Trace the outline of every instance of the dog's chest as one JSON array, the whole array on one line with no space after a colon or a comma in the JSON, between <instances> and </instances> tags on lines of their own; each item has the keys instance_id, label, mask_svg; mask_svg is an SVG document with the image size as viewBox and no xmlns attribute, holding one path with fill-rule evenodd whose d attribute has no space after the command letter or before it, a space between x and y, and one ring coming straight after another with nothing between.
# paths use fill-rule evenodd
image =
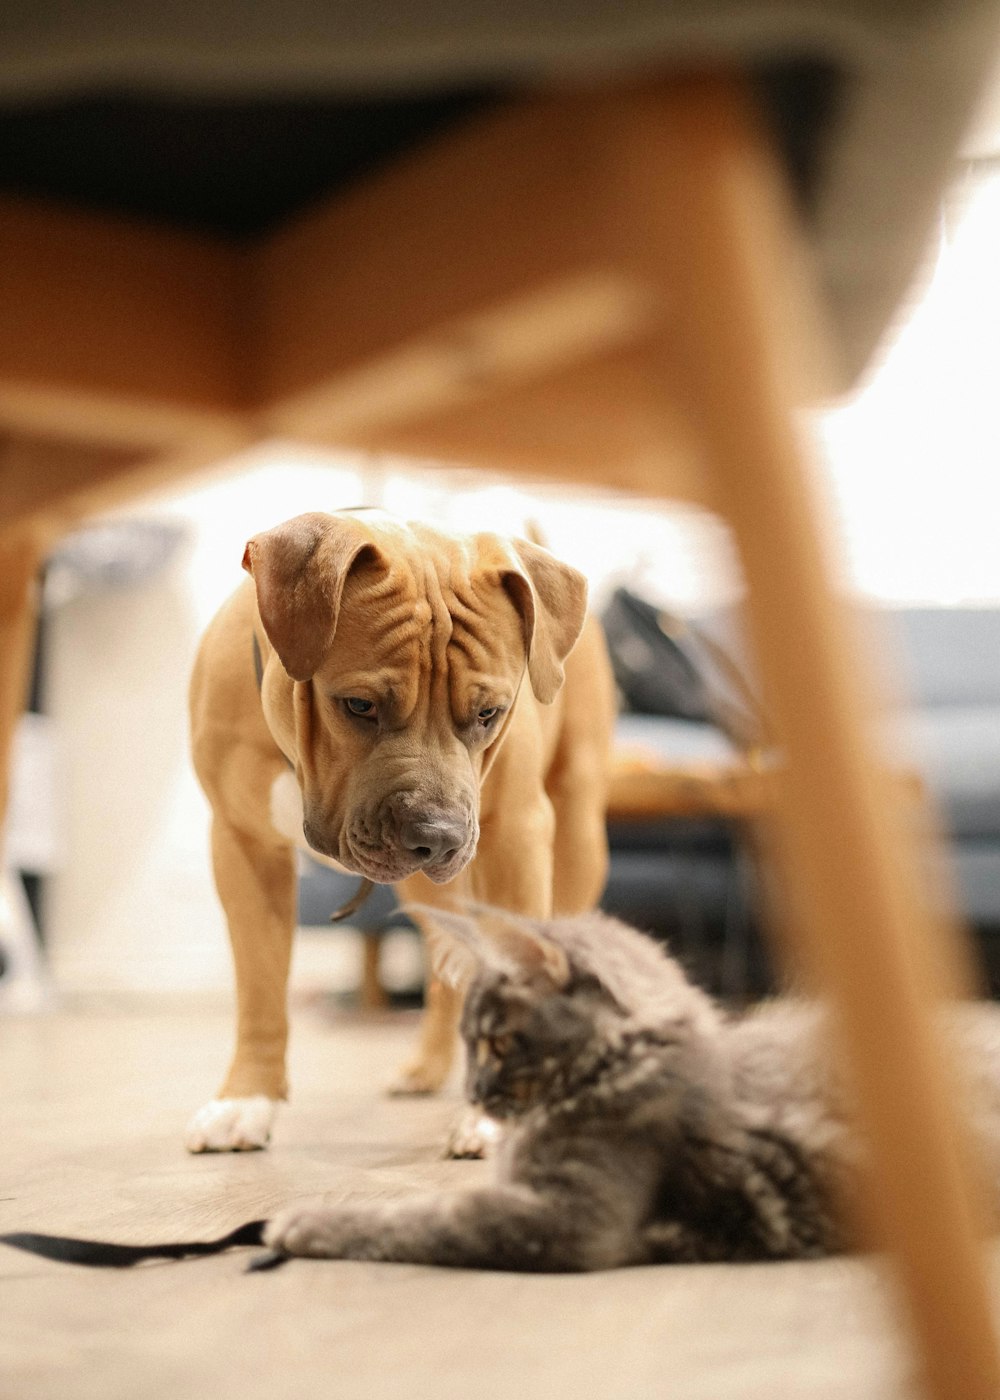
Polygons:
<instances>
[{"instance_id":1,"label":"dog's chest","mask_svg":"<svg viewBox=\"0 0 1000 1400\"><path fill-rule=\"evenodd\" d=\"M337 861L312 849L305 840L303 833L303 807L300 789L293 773L288 771L280 774L272 783L269 798L269 815L271 826L281 836L322 864L346 874L351 873Z\"/></svg>"}]
</instances>

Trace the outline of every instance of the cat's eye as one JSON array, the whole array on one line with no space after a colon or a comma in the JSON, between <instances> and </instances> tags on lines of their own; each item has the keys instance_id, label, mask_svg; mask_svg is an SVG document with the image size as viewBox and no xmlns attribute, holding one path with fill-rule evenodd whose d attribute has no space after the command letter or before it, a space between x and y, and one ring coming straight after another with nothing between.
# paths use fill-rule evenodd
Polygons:
<instances>
[{"instance_id":1,"label":"cat's eye","mask_svg":"<svg viewBox=\"0 0 1000 1400\"><path fill-rule=\"evenodd\" d=\"M377 716L376 705L370 700L359 697L346 697L343 702L346 709L352 716L369 720L374 720Z\"/></svg>"},{"instance_id":2,"label":"cat's eye","mask_svg":"<svg viewBox=\"0 0 1000 1400\"><path fill-rule=\"evenodd\" d=\"M477 1040L475 1046L475 1060L478 1067L482 1068L492 1059L502 1059L510 1050L514 1043L514 1036L510 1034L502 1034L490 1037L482 1037Z\"/></svg>"}]
</instances>

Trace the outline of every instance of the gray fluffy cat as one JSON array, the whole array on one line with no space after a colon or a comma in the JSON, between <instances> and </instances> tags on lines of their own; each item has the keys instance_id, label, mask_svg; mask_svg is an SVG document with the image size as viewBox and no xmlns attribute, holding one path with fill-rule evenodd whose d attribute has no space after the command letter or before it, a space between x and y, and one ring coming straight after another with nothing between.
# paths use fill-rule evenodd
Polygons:
<instances>
[{"instance_id":1,"label":"gray fluffy cat","mask_svg":"<svg viewBox=\"0 0 1000 1400\"><path fill-rule=\"evenodd\" d=\"M841 1091L829 1075L821 1015L814 1007L780 1000L741 1020L729 1020L652 940L601 914L539 923L485 910L475 920L423 910L441 929L436 954L441 975L470 982L462 1024L468 1055L467 1097L504 1126L492 1187L405 1201L290 1210L269 1225L266 1243L286 1254L530 1271L590 1270L654 1262L787 1259L822 1256L850 1243L833 1202L854 1197L859 1158ZM994 1008L955 1010L952 1026L980 1069L973 1088L979 1128L997 1181L1000 1096L994 1069L1000 1062L1000 1029Z\"/></svg>"}]
</instances>

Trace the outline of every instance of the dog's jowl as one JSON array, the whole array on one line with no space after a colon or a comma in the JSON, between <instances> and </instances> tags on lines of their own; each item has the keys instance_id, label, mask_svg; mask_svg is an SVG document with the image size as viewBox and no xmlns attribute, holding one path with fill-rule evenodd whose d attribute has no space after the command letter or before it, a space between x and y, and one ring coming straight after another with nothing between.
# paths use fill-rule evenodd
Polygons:
<instances>
[{"instance_id":1,"label":"dog's jowl","mask_svg":"<svg viewBox=\"0 0 1000 1400\"><path fill-rule=\"evenodd\" d=\"M587 617L584 578L536 544L492 534L459 536L369 511L303 515L253 537L242 560L249 577L210 623L199 652L190 689L194 765L212 807L212 858L216 884L228 923L237 984L237 1046L219 1095L195 1114L185 1140L192 1151L250 1149L267 1144L277 1103L286 1095L286 988L296 911L296 845L371 881L396 884L402 898L440 907L470 897L532 916L584 911L598 900L606 874L605 799L614 702L610 672L599 627ZM452 990L432 982L414 1059L400 1072L399 1092L429 1092L440 1087L452 1063L459 1006Z\"/></svg>"}]
</instances>

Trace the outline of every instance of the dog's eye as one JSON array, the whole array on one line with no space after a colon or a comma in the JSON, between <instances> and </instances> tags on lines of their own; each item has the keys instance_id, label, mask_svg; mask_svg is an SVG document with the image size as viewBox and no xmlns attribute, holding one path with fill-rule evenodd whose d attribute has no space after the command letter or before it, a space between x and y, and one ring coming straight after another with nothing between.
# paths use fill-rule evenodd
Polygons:
<instances>
[{"instance_id":1,"label":"dog's eye","mask_svg":"<svg viewBox=\"0 0 1000 1400\"><path fill-rule=\"evenodd\" d=\"M479 711L477 716L478 720L483 726L487 726L493 722L501 711L497 705L483 708Z\"/></svg>"},{"instance_id":2,"label":"dog's eye","mask_svg":"<svg viewBox=\"0 0 1000 1400\"><path fill-rule=\"evenodd\" d=\"M347 697L343 703L350 714L361 718L374 719L376 715L376 708L374 702L360 697Z\"/></svg>"},{"instance_id":3,"label":"dog's eye","mask_svg":"<svg viewBox=\"0 0 1000 1400\"><path fill-rule=\"evenodd\" d=\"M498 1058L502 1058L509 1053L513 1045L513 1036L509 1034L502 1034L490 1038L490 1047L494 1056Z\"/></svg>"}]
</instances>

